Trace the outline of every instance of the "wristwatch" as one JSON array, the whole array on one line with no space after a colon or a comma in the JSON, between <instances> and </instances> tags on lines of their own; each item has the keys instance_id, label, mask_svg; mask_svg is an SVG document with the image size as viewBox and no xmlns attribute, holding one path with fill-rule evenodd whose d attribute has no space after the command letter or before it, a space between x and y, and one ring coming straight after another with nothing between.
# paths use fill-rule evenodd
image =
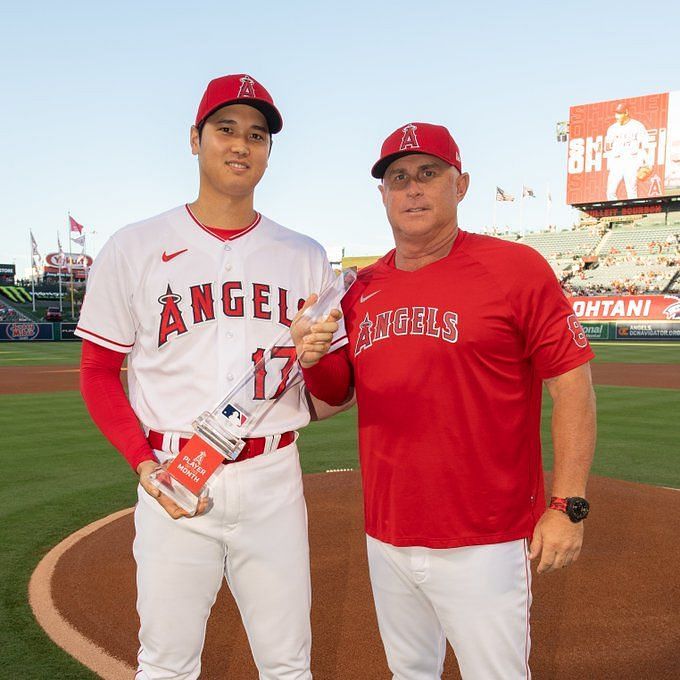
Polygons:
<instances>
[{"instance_id":1,"label":"wristwatch","mask_svg":"<svg viewBox=\"0 0 680 680\"><path fill-rule=\"evenodd\" d=\"M573 523L578 523L585 519L588 515L590 507L589 503L586 499L579 497L570 497L566 498L552 497L548 508L560 511L566 514Z\"/></svg>"}]
</instances>

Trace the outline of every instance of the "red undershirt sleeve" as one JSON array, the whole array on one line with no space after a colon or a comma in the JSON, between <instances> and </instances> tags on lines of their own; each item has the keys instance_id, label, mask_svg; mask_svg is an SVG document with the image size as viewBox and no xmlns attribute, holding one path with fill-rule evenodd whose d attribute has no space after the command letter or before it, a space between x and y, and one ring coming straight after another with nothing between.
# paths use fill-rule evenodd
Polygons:
<instances>
[{"instance_id":1,"label":"red undershirt sleeve","mask_svg":"<svg viewBox=\"0 0 680 680\"><path fill-rule=\"evenodd\" d=\"M348 351L348 344L325 356L312 368L302 368L302 373L309 392L315 397L332 406L338 406L346 401L352 384L352 371Z\"/></svg>"},{"instance_id":2,"label":"red undershirt sleeve","mask_svg":"<svg viewBox=\"0 0 680 680\"><path fill-rule=\"evenodd\" d=\"M92 419L107 439L125 458L135 472L141 462L156 459L125 393L120 377L121 368L126 355L83 339L80 372L80 387L83 398Z\"/></svg>"}]
</instances>

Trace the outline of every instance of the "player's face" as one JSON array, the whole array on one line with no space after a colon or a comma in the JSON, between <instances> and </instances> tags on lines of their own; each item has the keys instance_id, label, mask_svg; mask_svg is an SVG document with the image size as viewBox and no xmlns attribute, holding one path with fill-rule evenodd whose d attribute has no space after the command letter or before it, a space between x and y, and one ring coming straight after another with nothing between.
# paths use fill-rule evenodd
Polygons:
<instances>
[{"instance_id":1,"label":"player's face","mask_svg":"<svg viewBox=\"0 0 680 680\"><path fill-rule=\"evenodd\" d=\"M629 116L627 112L616 112L615 115L616 121L620 124L624 124L629 118Z\"/></svg>"},{"instance_id":2,"label":"player's face","mask_svg":"<svg viewBox=\"0 0 680 680\"><path fill-rule=\"evenodd\" d=\"M457 205L464 197L469 184L469 175L465 173L461 174L453 167L433 156L424 154L413 154L401 157L388 166L382 183L379 187L389 220L397 242L429 239L448 230L453 231L457 225Z\"/></svg>"},{"instance_id":3,"label":"player's face","mask_svg":"<svg viewBox=\"0 0 680 680\"><path fill-rule=\"evenodd\" d=\"M251 194L263 175L267 165L270 142L270 137L266 120L261 112L248 105L236 104L223 107L206 119L200 138L196 128L192 126L191 135L192 153L198 156L202 184L207 182L217 192L233 196L241 196Z\"/></svg>"}]
</instances>

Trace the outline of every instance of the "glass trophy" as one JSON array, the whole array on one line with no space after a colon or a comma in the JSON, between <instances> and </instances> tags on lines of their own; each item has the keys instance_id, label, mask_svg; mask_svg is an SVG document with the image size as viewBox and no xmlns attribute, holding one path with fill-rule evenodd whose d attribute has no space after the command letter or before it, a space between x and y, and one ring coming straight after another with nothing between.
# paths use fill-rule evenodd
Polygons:
<instances>
[{"instance_id":1,"label":"glass trophy","mask_svg":"<svg viewBox=\"0 0 680 680\"><path fill-rule=\"evenodd\" d=\"M245 440L266 420L267 414L279 399L303 379L295 351L290 329L286 328L261 355L254 365L250 367L214 409L201 413L193 423L194 434L172 461L152 473L150 477L151 483L189 513L194 514L201 497L207 495L210 480L218 474L225 459L236 460L246 444ZM297 328L302 323L306 334L314 323L327 317L332 309L340 309L341 300L356 280L357 274L350 268L342 271L328 287L320 293L317 301L312 305L294 322ZM267 395L264 377L268 373L275 374L281 372L282 380L278 385L271 383ZM252 399L254 393L262 394L257 400Z\"/></svg>"}]
</instances>

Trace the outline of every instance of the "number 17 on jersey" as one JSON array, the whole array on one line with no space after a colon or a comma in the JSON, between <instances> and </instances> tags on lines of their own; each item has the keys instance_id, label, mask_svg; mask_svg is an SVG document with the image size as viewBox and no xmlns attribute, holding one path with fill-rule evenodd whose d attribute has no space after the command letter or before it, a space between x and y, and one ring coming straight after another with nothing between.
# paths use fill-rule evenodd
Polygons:
<instances>
[{"instance_id":1,"label":"number 17 on jersey","mask_svg":"<svg viewBox=\"0 0 680 680\"><path fill-rule=\"evenodd\" d=\"M286 329L267 349L258 349L253 356L254 365L247 371L226 396L213 410L202 413L193 423L195 433L169 465L151 474L151 482L188 512L195 512L200 498L208 492L209 480L218 474L225 459L236 460L254 431L263 422L278 399L302 380L290 329ZM339 309L343 297L356 280L356 271L349 269L341 272L329 286L319 294L319 299L294 321L296 325L303 324L307 333L312 324L327 317L332 309ZM280 371L281 381L267 388L265 376Z\"/></svg>"}]
</instances>

